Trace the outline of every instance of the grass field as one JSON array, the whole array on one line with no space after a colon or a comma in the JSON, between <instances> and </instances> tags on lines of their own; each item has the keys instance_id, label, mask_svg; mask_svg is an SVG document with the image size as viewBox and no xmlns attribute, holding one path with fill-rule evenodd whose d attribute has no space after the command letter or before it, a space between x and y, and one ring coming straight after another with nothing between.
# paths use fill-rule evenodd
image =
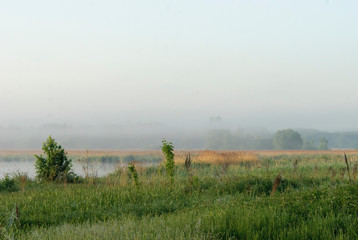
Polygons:
<instances>
[{"instance_id":1,"label":"grass field","mask_svg":"<svg viewBox=\"0 0 358 240\"><path fill-rule=\"evenodd\" d=\"M163 163L146 168L140 161L135 164L139 178L139 185L135 186L127 167L118 168L114 173L102 178L88 176L80 183L40 183L19 174L14 177L16 187L12 190L4 189L0 192L0 226L2 239L186 239L358 239L358 151L347 151L349 173L341 151L234 151L191 151L191 165L185 164L187 152L177 151L175 157L176 166L174 184L168 181ZM69 151L69 156L122 156L135 156L127 159L142 159L149 156L153 159L163 158L160 152L142 152L138 151L116 152ZM33 154L33 152L1 152L0 155L12 156Z\"/></svg>"}]
</instances>

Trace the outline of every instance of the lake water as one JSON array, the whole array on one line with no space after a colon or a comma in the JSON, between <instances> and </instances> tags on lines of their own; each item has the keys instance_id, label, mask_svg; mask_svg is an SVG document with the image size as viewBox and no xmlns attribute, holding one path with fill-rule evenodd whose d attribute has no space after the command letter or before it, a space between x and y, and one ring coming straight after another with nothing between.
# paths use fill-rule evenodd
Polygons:
<instances>
[{"instance_id":1,"label":"lake water","mask_svg":"<svg viewBox=\"0 0 358 240\"><path fill-rule=\"evenodd\" d=\"M113 173L116 169L121 167L121 165L117 163L83 163L75 161L74 160L72 169L75 173L81 176L85 176L86 173L92 176L100 176L98 177L109 175L107 174ZM35 166L35 161L0 161L0 180L7 174L11 175L15 173L25 173L31 178L35 177L36 173Z\"/></svg>"}]
</instances>

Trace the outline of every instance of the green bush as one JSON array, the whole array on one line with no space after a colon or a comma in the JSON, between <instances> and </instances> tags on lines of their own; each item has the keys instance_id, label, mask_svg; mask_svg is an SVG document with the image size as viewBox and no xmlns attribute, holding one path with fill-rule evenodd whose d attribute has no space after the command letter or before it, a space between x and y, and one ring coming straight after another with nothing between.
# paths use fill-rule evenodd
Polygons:
<instances>
[{"instance_id":1,"label":"green bush","mask_svg":"<svg viewBox=\"0 0 358 240\"><path fill-rule=\"evenodd\" d=\"M18 187L14 179L9 177L9 175L5 175L5 178L0 181L0 191L4 191L13 192L18 190Z\"/></svg>"},{"instance_id":2,"label":"green bush","mask_svg":"<svg viewBox=\"0 0 358 240\"><path fill-rule=\"evenodd\" d=\"M45 157L41 156L35 155L36 159L37 159L35 165L37 175L35 176L39 179L43 181L67 181L71 182L76 181L77 175L71 171L72 164L72 160L67 158L67 154L63 148L59 145L57 143L50 135L45 143L44 141L42 148L46 156Z\"/></svg>"},{"instance_id":3,"label":"green bush","mask_svg":"<svg viewBox=\"0 0 358 240\"><path fill-rule=\"evenodd\" d=\"M171 142L167 142L164 138L162 141L162 146L161 148L163 153L164 153L166 160L166 172L171 182L172 184L174 180L175 165L174 158L174 152L173 154L174 147L172 143Z\"/></svg>"}]
</instances>

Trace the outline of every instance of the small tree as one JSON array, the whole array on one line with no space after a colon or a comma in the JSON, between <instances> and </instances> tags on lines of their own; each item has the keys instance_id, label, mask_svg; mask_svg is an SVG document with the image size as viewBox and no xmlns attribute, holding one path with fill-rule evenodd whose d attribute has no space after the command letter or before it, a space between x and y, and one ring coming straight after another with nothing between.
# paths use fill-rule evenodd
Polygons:
<instances>
[{"instance_id":1,"label":"small tree","mask_svg":"<svg viewBox=\"0 0 358 240\"><path fill-rule=\"evenodd\" d=\"M166 160L166 172L172 184L174 181L174 170L175 166L174 159L174 152L173 154L174 147L172 143L171 142L167 142L164 138L162 141L162 146L161 148L163 153L164 153Z\"/></svg>"},{"instance_id":2,"label":"small tree","mask_svg":"<svg viewBox=\"0 0 358 240\"><path fill-rule=\"evenodd\" d=\"M45 156L39 155L33 155L37 158L35 165L36 170L37 178L41 180L50 181L67 180L68 177L76 175L71 171L72 164L72 160L67 158L67 154L63 148L59 145L57 143L50 135L45 143L43 143L42 149L44 152Z\"/></svg>"}]
</instances>

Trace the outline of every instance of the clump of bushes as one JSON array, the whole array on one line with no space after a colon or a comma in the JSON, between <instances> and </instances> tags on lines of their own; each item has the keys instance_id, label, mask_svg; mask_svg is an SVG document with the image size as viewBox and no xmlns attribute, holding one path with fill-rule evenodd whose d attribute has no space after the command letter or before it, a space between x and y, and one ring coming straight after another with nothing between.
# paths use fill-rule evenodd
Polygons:
<instances>
[{"instance_id":1,"label":"clump of bushes","mask_svg":"<svg viewBox=\"0 0 358 240\"><path fill-rule=\"evenodd\" d=\"M18 187L15 180L14 179L9 177L9 175L5 175L4 179L0 180L0 191L4 191L13 192L18 191L19 188Z\"/></svg>"}]
</instances>

